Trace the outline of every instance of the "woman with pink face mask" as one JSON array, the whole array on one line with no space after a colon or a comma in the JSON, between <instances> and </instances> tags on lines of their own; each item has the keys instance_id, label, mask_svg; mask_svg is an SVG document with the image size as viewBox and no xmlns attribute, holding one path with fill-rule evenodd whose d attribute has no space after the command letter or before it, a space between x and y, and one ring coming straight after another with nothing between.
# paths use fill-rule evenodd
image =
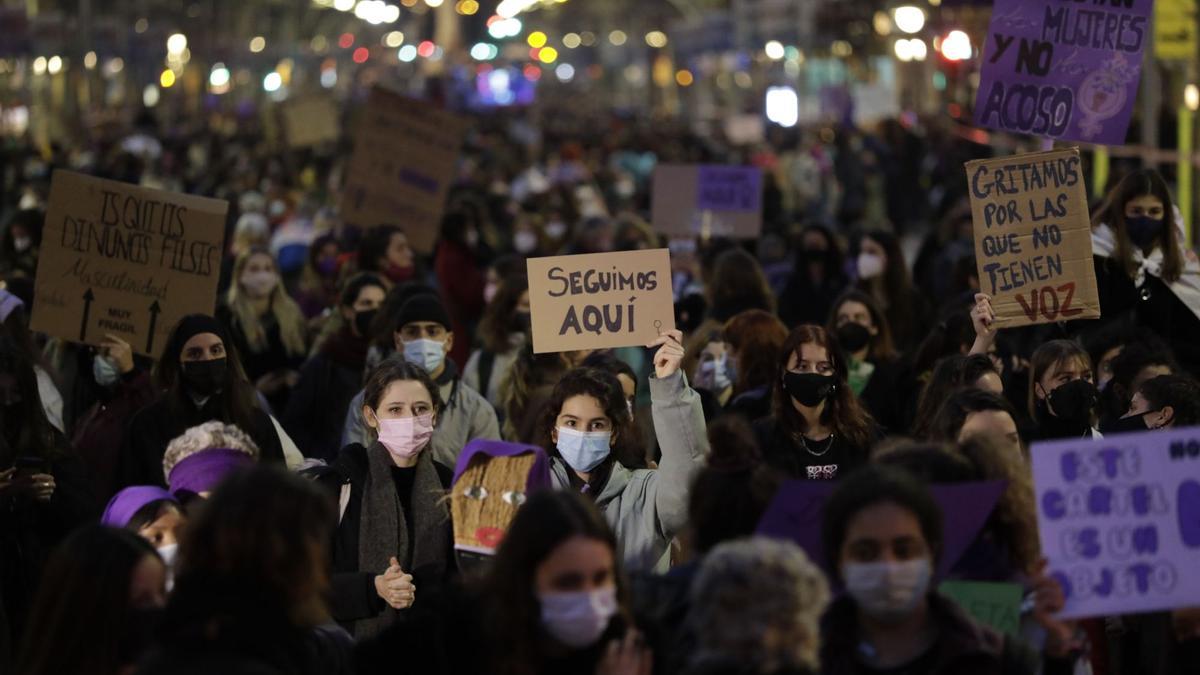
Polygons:
<instances>
[{"instance_id":1,"label":"woman with pink face mask","mask_svg":"<svg viewBox=\"0 0 1200 675\"><path fill-rule=\"evenodd\" d=\"M444 405L438 391L422 368L402 361L388 360L371 375L364 390L363 414L375 440L369 447L356 444L345 447L322 481L337 491L340 513L333 544L333 616L358 638L376 635L425 597L429 597L453 570L453 537L448 503L442 498L451 483L453 470L435 462L427 448Z\"/></svg>"}]
</instances>

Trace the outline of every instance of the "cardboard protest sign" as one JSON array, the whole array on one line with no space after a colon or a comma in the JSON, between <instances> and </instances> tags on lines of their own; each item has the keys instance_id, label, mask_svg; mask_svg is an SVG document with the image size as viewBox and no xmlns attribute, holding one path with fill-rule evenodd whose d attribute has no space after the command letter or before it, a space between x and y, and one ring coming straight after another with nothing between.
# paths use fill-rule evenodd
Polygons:
<instances>
[{"instance_id":1,"label":"cardboard protest sign","mask_svg":"<svg viewBox=\"0 0 1200 675\"><path fill-rule=\"evenodd\" d=\"M813 561L829 568L831 563L824 550L822 539L823 513L825 504L838 486L831 481L809 480L790 480L782 485L759 523L757 534L790 540L802 548ZM972 543L996 505L1006 486L1002 481L931 485L930 490L943 512L943 549L937 575L943 575L948 572Z\"/></svg>"},{"instance_id":2,"label":"cardboard protest sign","mask_svg":"<svg viewBox=\"0 0 1200 675\"><path fill-rule=\"evenodd\" d=\"M1023 590L1019 584L1009 583L960 581L944 581L938 588L940 593L951 598L965 610L973 619L1002 633L1014 636L1018 636Z\"/></svg>"},{"instance_id":3,"label":"cardboard protest sign","mask_svg":"<svg viewBox=\"0 0 1200 675\"><path fill-rule=\"evenodd\" d=\"M338 109L334 101L326 96L311 96L287 100L281 107L282 125L289 148L302 148L337 141L339 137L340 125Z\"/></svg>"},{"instance_id":4,"label":"cardboard protest sign","mask_svg":"<svg viewBox=\"0 0 1200 675\"><path fill-rule=\"evenodd\" d=\"M172 326L187 313L213 313L223 251L227 202L183 194L166 192L59 170L53 174L35 286L35 299L30 327L61 339L96 345L108 332L130 343L136 352L156 358Z\"/></svg>"},{"instance_id":5,"label":"cardboard protest sign","mask_svg":"<svg viewBox=\"0 0 1200 675\"><path fill-rule=\"evenodd\" d=\"M1149 19L1153 0L1131 0L1086 4L1037 0L995 0L983 55L975 113L975 124L1005 131L1118 146L1124 142L1139 83L1143 50L1151 38Z\"/></svg>"},{"instance_id":6,"label":"cardboard protest sign","mask_svg":"<svg viewBox=\"0 0 1200 675\"><path fill-rule=\"evenodd\" d=\"M758 238L762 229L762 176L759 167L708 165L660 165L655 168L652 192L652 218L655 231L671 236L723 236L746 239Z\"/></svg>"},{"instance_id":7,"label":"cardboard protest sign","mask_svg":"<svg viewBox=\"0 0 1200 675\"><path fill-rule=\"evenodd\" d=\"M1101 316L1092 254L1091 229L1079 152L1075 148L968 162L966 168L969 184L980 291L991 295L998 326L1004 328Z\"/></svg>"},{"instance_id":8,"label":"cardboard protest sign","mask_svg":"<svg viewBox=\"0 0 1200 675\"><path fill-rule=\"evenodd\" d=\"M609 253L532 258L526 262L529 282L533 345L535 353L635 346L644 346L674 327L674 304L669 253L667 249L656 249Z\"/></svg>"},{"instance_id":9,"label":"cardboard protest sign","mask_svg":"<svg viewBox=\"0 0 1200 675\"><path fill-rule=\"evenodd\" d=\"M373 89L357 123L353 154L349 163L341 206L341 216L344 222L367 228L383 224L395 224L404 228L413 249L422 254L430 254L438 237L447 194L455 176L461 147L469 126L468 120L424 102L411 99L378 87Z\"/></svg>"},{"instance_id":10,"label":"cardboard protest sign","mask_svg":"<svg viewBox=\"0 0 1200 675\"><path fill-rule=\"evenodd\" d=\"M1073 440L1034 444L1031 450L1041 548L1049 563L1048 573L1060 582L1066 599L1061 618L1077 618L1136 613L1200 606L1200 504L1200 428L1112 435L1101 440Z\"/></svg>"}]
</instances>

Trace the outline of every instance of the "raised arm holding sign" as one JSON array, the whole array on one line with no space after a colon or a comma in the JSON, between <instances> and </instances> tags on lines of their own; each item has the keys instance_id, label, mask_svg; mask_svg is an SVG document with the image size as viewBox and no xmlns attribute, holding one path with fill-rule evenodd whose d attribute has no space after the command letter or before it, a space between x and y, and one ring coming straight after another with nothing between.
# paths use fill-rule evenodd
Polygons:
<instances>
[{"instance_id":1,"label":"raised arm holding sign","mask_svg":"<svg viewBox=\"0 0 1200 675\"><path fill-rule=\"evenodd\" d=\"M177 193L170 193L60 170L53 175L37 275L31 328L67 340L100 346L109 335L128 343L136 352L156 358L172 325L182 316L194 313L213 313L223 248L227 202Z\"/></svg>"}]
</instances>

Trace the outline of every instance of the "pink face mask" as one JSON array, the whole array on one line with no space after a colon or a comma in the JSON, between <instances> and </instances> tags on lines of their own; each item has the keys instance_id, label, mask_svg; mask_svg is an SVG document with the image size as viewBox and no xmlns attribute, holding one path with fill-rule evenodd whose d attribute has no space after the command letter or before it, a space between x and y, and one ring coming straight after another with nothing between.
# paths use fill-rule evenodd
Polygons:
<instances>
[{"instance_id":1,"label":"pink face mask","mask_svg":"<svg viewBox=\"0 0 1200 675\"><path fill-rule=\"evenodd\" d=\"M428 444L434 429L432 413L419 416L379 420L379 440L394 458L402 460L410 459L416 455Z\"/></svg>"}]
</instances>

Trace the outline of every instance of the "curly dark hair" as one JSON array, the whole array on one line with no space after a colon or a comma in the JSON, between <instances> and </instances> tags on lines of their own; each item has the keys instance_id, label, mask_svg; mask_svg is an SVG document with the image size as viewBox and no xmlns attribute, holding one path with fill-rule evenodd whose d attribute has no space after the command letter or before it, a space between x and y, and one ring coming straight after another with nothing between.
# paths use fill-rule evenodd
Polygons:
<instances>
[{"instance_id":1,"label":"curly dark hair","mask_svg":"<svg viewBox=\"0 0 1200 675\"><path fill-rule=\"evenodd\" d=\"M589 396L597 401L612 424L614 441L612 452L601 466L605 467L614 461L630 469L646 468L646 464L639 433L633 423L622 388L615 375L595 368L577 368L566 373L555 387L546 408L539 428L544 437L542 441L547 453L554 457L560 457L556 447L550 441L550 435L565 402L574 396ZM595 471L602 474L602 469L598 467Z\"/></svg>"}]
</instances>

